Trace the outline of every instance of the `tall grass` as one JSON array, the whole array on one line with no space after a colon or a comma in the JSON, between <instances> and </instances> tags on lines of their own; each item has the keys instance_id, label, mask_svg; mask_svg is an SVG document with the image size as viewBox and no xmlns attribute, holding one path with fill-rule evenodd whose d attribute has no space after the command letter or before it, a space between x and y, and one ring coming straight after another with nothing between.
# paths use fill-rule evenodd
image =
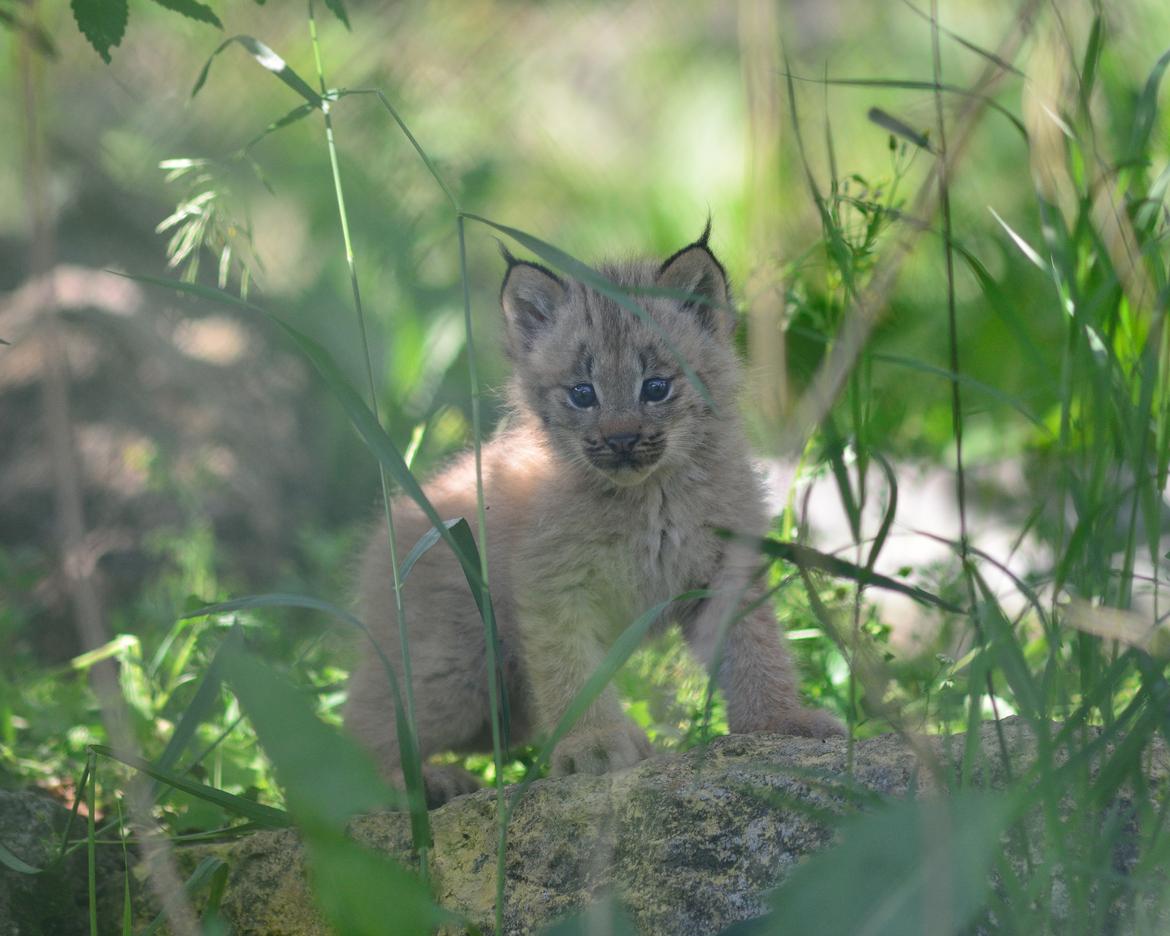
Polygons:
<instances>
[{"instance_id":1,"label":"tall grass","mask_svg":"<svg viewBox=\"0 0 1170 936\"><path fill-rule=\"evenodd\" d=\"M822 628L816 651L849 664L843 708L854 734L897 730L947 797L936 803L905 802L845 817L840 844L800 866L775 894L772 914L735 932L801 932L827 922L849 932L958 931L974 925L1005 932L1101 933L1123 924L1155 933L1164 922L1167 800L1144 766L1170 727L1162 597L1164 494L1170 469L1170 340L1164 325L1168 295L1165 200L1170 174L1155 134L1167 52L1124 112L1100 76L1110 40L1107 13L1094 4L1083 37L1062 10L1025 2L993 52L945 30L935 0L921 14L932 61L932 80L826 79L828 85L876 86L930 96L934 126L926 133L881 110L873 115L896 153L929 163L920 187L908 204L896 194L907 172L902 161L883 197L859 196L841 181L826 109L824 127L829 183L824 187L808 147L810 117L798 111L797 76L785 68L793 131L822 234L793 269L791 330L825 351L786 424L771 428L807 465L824 465L849 518L852 561L784 538L763 543L782 605ZM379 464L404 669L401 687L391 667L407 791L404 805L349 742L315 718L301 691L241 649L242 633L230 630L163 755L150 764L95 747L158 780L157 796L180 790L244 818L235 831L297 823L316 862L315 890L327 918L343 932L428 931L436 925L472 926L435 905L428 881L429 830L414 720L403 582L423 549L450 548L458 558L481 613L487 647L497 825L495 930L503 932L507 898L504 869L509 818L555 744L633 653L668 601L631 623L508 796L504 789L506 753L480 457L483 434L467 256L468 221L506 237L641 316L639 304L581 261L528 232L467 210L390 100L379 90L329 88L311 1L308 18L319 91L251 36L232 39L305 101L266 132L321 114L362 349L369 404L323 347L257 303L196 283L162 283L182 292L271 318L317 371ZM458 245L477 473L477 527L438 515L382 423L345 200L331 111L375 98L449 204ZM876 572L902 492L871 403L879 377L894 368L946 385L960 526L947 579L933 590ZM1039 537L1051 548L1053 566L1014 580L1012 602L988 583L1008 558L987 554L972 537L968 521L968 434L972 398L1035 428L1030 453L1038 496L1020 533ZM1035 204L1021 216L983 218L983 223L1047 291L1038 308L1024 307L997 282L973 245L988 234L952 212L952 194L964 181L963 160L987 112L1012 119L1030 163ZM177 768L225 680L276 767L288 812L193 780L191 771L218 743ZM925 697L891 692L903 677L864 624L869 589L897 590L931 606L962 639L960 660L943 659ZM931 248L942 257L947 342L945 367L893 354L872 342L911 253ZM969 281L1031 356L1050 408L982 381L965 356L958 293ZM348 818L386 804L409 808L418 874L360 848L343 835ZM1031 29L1050 47L1066 85L1032 77L1022 121L993 95L1028 69L1016 61ZM323 601L294 595L265 595L209 605L188 616L217 621L262 606L311 608L357 630L365 623ZM978 742L980 722L1011 707L1035 739L1035 758L1014 761L1004 732L992 761ZM399 562L390 505L391 482L429 516L435 531ZM980 60L984 74L969 88L944 81L943 41ZM1034 315L1056 319L1062 337L1053 376L1032 336ZM968 742L948 759L916 738L923 725L939 733L965 726ZM875 466L885 483L886 508L875 532L863 523ZM82 781L90 796L88 849L95 849L96 761L89 760ZM187 885L223 887L220 868L200 866ZM790 532L803 526L794 500L776 529ZM884 875L858 883L876 865Z\"/></svg>"}]
</instances>

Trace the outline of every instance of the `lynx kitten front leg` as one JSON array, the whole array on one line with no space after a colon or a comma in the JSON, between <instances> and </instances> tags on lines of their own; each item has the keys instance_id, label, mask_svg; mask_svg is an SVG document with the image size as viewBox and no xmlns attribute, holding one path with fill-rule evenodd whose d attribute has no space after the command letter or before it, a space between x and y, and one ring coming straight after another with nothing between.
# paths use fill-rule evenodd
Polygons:
<instances>
[{"instance_id":1,"label":"lynx kitten front leg","mask_svg":"<svg viewBox=\"0 0 1170 936\"><path fill-rule=\"evenodd\" d=\"M692 651L708 669L718 665L717 680L726 698L730 732L735 733L771 732L823 738L843 735L847 732L840 721L828 712L804 707L799 696L799 677L768 604L726 626L730 611L752 602L759 596L759 589L749 588L738 603L742 588L736 588L733 583L718 590L683 628Z\"/></svg>"},{"instance_id":2,"label":"lynx kitten front leg","mask_svg":"<svg viewBox=\"0 0 1170 936\"><path fill-rule=\"evenodd\" d=\"M527 667L538 718L546 735L551 733L589 677L600 667L605 655L605 646L596 632L598 619L581 610L588 602L577 603L567 599L554 608L547 607L522 613L521 620ZM634 765L652 754L649 741L642 729L624 715L613 686L607 686L557 745L552 756L551 773L555 776L577 773L598 774Z\"/></svg>"}]
</instances>

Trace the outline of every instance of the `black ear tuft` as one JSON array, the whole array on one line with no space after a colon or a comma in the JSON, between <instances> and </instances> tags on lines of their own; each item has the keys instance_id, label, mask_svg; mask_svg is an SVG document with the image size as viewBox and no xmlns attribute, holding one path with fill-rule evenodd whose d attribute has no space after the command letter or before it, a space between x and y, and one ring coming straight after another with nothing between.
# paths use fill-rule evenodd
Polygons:
<instances>
[{"instance_id":1,"label":"black ear tuft","mask_svg":"<svg viewBox=\"0 0 1170 936\"><path fill-rule=\"evenodd\" d=\"M691 246L697 246L707 248L711 231L712 221L710 211L703 231L697 241Z\"/></svg>"},{"instance_id":2,"label":"black ear tuft","mask_svg":"<svg viewBox=\"0 0 1170 936\"><path fill-rule=\"evenodd\" d=\"M719 335L730 335L735 325L735 316L730 304L730 292L725 270L708 245L711 225L710 216L699 239L678 251L666 260L659 269L657 276L657 286L689 293L691 298L683 301L681 308L695 315L706 328Z\"/></svg>"},{"instance_id":3,"label":"black ear tuft","mask_svg":"<svg viewBox=\"0 0 1170 936\"><path fill-rule=\"evenodd\" d=\"M565 284L549 270L535 263L516 259L501 245L509 265L502 284L500 298L507 325L509 347L513 353L530 349L537 334L553 321L557 307L565 296Z\"/></svg>"},{"instance_id":4,"label":"black ear tuft","mask_svg":"<svg viewBox=\"0 0 1170 936\"><path fill-rule=\"evenodd\" d=\"M515 266L520 262L510 251L506 245L502 240L496 239L497 244L500 252L507 265L508 270Z\"/></svg>"}]
</instances>

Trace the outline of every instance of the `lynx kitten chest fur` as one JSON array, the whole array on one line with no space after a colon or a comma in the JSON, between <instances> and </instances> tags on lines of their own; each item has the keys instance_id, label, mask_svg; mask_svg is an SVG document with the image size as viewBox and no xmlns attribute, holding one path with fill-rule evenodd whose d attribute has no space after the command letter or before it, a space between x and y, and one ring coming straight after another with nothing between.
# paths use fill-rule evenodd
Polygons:
<instances>
[{"instance_id":1,"label":"lynx kitten chest fur","mask_svg":"<svg viewBox=\"0 0 1170 936\"><path fill-rule=\"evenodd\" d=\"M710 597L673 605L666 623L677 622L696 657L715 672L727 700L731 731L775 731L822 736L843 730L832 716L800 706L795 675L778 628L766 606L741 614L759 593L752 577L759 560L750 549L719 537L721 528L759 536L768 525L736 408L740 369L731 340L735 322L723 269L707 245L708 234L665 260L601 265L601 272L625 291L657 291L638 296L649 323L595 290L509 255L501 297L514 375L509 394L517 415L482 451L492 584L514 740L525 740L554 726L616 638L639 614L688 590L707 588ZM421 754L481 749L490 743L484 636L478 612L454 556L439 546L419 559L404 590ZM554 751L553 773L596 772L628 766L651 752L643 732L626 718L611 687L598 698ZM400 762L391 697L380 663L368 658L351 677L346 725L376 755L388 776L399 777ZM361 614L402 678L388 546L384 530L373 532L363 558L360 586ZM475 518L475 462L467 455L425 486L441 516ZM392 505L401 557L430 525L413 504L400 499ZM427 768L428 798L435 803L470 788L470 777L450 768ZM679 357L692 367L698 382L685 375Z\"/></svg>"}]
</instances>

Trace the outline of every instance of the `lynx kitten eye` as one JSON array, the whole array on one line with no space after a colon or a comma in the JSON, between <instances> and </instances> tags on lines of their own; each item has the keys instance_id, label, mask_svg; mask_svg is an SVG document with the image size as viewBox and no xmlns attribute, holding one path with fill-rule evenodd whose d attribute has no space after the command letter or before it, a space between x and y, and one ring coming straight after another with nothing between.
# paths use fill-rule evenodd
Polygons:
<instances>
[{"instance_id":1,"label":"lynx kitten eye","mask_svg":"<svg viewBox=\"0 0 1170 936\"><path fill-rule=\"evenodd\" d=\"M597 405L597 400L594 388L591 384L582 383L575 386L570 389L568 394L570 402L574 407L581 409L587 409Z\"/></svg>"},{"instance_id":2,"label":"lynx kitten eye","mask_svg":"<svg viewBox=\"0 0 1170 936\"><path fill-rule=\"evenodd\" d=\"M651 378L643 382L641 396L643 401L650 402L660 402L666 399L670 392L671 386L670 380L663 378Z\"/></svg>"}]
</instances>

